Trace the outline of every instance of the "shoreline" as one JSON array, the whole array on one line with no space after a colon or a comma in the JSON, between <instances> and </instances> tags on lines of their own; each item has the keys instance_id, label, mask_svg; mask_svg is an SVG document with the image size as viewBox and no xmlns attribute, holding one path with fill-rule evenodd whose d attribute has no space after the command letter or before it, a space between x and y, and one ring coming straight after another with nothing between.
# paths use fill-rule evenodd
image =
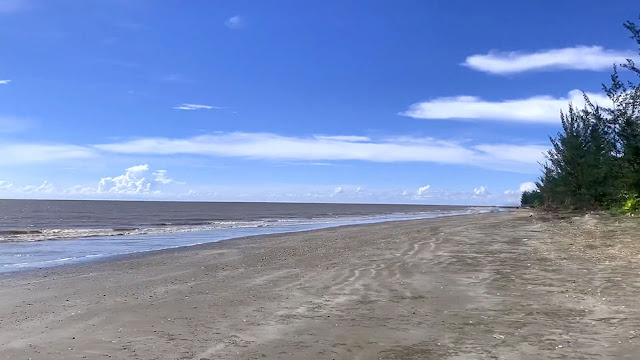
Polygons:
<instances>
[{"instance_id":1,"label":"shoreline","mask_svg":"<svg viewBox=\"0 0 640 360\"><path fill-rule=\"evenodd\" d=\"M378 219L373 219L363 220L359 223L337 224L322 225L317 223L318 228L308 229L290 230L285 227L279 230L275 227L270 229L276 229L276 232L262 234L234 236L208 242L180 245L147 250L100 256L91 258L83 258L67 263L53 264L48 266L19 268L4 272L0 272L0 277L10 276L14 276L20 273L39 271L70 266L77 266L108 261L116 260L124 257L147 254L152 255L156 252L168 251L185 248L185 249L233 240L257 237L271 236L294 233L302 233L349 226L363 226L390 222L421 221L446 217L457 216L467 216L477 214L507 212L515 210L510 208L493 206L488 208L496 209L496 211L482 211L475 213L447 213L443 215L437 215L433 217L426 217L406 219L394 219L388 216L382 216ZM173 235L177 237L192 235L205 235L210 232L216 230L205 230L201 231L182 233L167 233L161 235ZM79 238L75 239L66 239L61 241L80 241L92 240L95 238ZM142 235L125 235L117 239L137 237ZM154 237L153 233L142 237ZM334 219L337 221L348 221L344 219ZM59 241L61 240L44 240L47 241ZM109 237L106 241L112 240Z\"/></svg>"},{"instance_id":2,"label":"shoreline","mask_svg":"<svg viewBox=\"0 0 640 360\"><path fill-rule=\"evenodd\" d=\"M100 262L45 269L0 279L0 357L8 359L99 359L109 357L119 359L257 359L262 358L377 359L552 358L632 358L640 349L634 338L640 323L640 306L637 302L640 245L636 245L632 235L639 229L634 221L587 216L557 220L524 211L507 212L347 226L312 231L242 238L185 248L169 249Z\"/></svg>"}]
</instances>

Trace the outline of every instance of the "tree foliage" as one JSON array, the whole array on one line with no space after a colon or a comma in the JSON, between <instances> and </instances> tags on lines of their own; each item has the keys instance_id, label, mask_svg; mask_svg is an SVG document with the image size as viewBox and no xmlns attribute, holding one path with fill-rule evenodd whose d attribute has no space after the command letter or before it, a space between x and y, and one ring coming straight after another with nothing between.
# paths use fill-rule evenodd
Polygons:
<instances>
[{"instance_id":1,"label":"tree foliage","mask_svg":"<svg viewBox=\"0 0 640 360\"><path fill-rule=\"evenodd\" d=\"M595 209L615 206L619 208L628 207L635 209L635 203L640 193L640 82L640 69L631 58L625 64L614 65L610 85L603 85L603 89L613 104L612 108L605 108L591 102L585 93L586 105L584 109L576 109L571 103L566 113L561 113L562 130L550 139L552 147L546 155L546 161L542 166L543 173L538 182L537 194L523 192L522 205L532 205L535 200L545 206L587 209ZM640 27L629 20L624 25L640 50Z\"/></svg>"},{"instance_id":2,"label":"tree foliage","mask_svg":"<svg viewBox=\"0 0 640 360\"><path fill-rule=\"evenodd\" d=\"M521 196L521 205L524 207L537 207L541 205L543 201L542 196L539 190L532 190L528 191L524 191Z\"/></svg>"}]
</instances>

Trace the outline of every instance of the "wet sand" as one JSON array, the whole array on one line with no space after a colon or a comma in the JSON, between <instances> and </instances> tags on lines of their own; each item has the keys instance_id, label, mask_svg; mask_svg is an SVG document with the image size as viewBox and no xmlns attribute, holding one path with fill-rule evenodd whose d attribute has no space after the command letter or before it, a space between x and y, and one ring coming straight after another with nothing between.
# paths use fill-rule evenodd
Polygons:
<instances>
[{"instance_id":1,"label":"wet sand","mask_svg":"<svg viewBox=\"0 0 640 360\"><path fill-rule=\"evenodd\" d=\"M432 359L550 359L639 358L640 306L638 299L640 284L640 220L602 216L562 217L518 211L345 227L300 233L248 238L85 264L0 277L0 359Z\"/></svg>"}]
</instances>

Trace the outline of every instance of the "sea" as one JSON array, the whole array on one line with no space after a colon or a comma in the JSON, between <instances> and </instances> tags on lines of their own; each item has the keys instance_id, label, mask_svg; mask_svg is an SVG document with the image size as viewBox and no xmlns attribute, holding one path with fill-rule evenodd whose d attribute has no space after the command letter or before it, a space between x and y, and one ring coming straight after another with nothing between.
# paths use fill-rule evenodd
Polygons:
<instances>
[{"instance_id":1,"label":"sea","mask_svg":"<svg viewBox=\"0 0 640 360\"><path fill-rule=\"evenodd\" d=\"M18 271L91 261L121 255L215 242L240 237L311 230L346 225L363 224L389 221L421 219L499 211L504 209L488 207L360 204L296 203L119 201L37 200L0 200L0 273L6 274Z\"/></svg>"}]
</instances>

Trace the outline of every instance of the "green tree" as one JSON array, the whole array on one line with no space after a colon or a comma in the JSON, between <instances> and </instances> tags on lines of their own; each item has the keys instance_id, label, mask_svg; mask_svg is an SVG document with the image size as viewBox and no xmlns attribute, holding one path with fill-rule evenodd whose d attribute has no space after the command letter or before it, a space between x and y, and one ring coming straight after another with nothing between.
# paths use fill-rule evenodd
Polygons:
<instances>
[{"instance_id":1,"label":"green tree","mask_svg":"<svg viewBox=\"0 0 640 360\"><path fill-rule=\"evenodd\" d=\"M622 79L623 75L635 79L640 75L640 70L631 59L619 66L627 71L622 74L618 70L618 66L614 65L610 86L603 85L604 90L613 104L613 108L603 108L594 103L585 95L586 107L578 111L571 103L567 113L561 113L562 131L558 132L555 137L550 137L552 148L546 155L546 161L542 166L543 173L538 183L540 194L545 205L589 209L607 207L616 204L620 206L632 199L637 199L640 192L640 85L628 79ZM624 25L640 48L640 29L635 23L628 21ZM523 200L529 200L532 194L523 194Z\"/></svg>"},{"instance_id":2,"label":"green tree","mask_svg":"<svg viewBox=\"0 0 640 360\"><path fill-rule=\"evenodd\" d=\"M606 110L611 125L614 130L614 140L616 144L615 154L619 160L618 169L619 182L618 186L620 190L629 193L640 194L640 84L636 83L629 79L623 80L616 65L611 76L611 86L602 85L604 90L613 103L613 107ZM632 59L628 59L625 64L620 65L631 78L640 77L640 70ZM640 49L640 29L635 23L628 21L623 25L631 33L630 38L635 40Z\"/></svg>"},{"instance_id":3,"label":"green tree","mask_svg":"<svg viewBox=\"0 0 640 360\"><path fill-rule=\"evenodd\" d=\"M539 190L532 190L530 191L524 191L521 196L521 206L526 207L537 207L543 204L542 196Z\"/></svg>"},{"instance_id":4,"label":"green tree","mask_svg":"<svg viewBox=\"0 0 640 360\"><path fill-rule=\"evenodd\" d=\"M562 130L554 137L550 137L552 148L547 154L547 161L543 166L543 175L540 181L540 189L545 203L549 205L588 208L594 208L607 201L615 191L611 187L611 180L610 172L613 167L612 146L606 135L608 126L599 108L587 102L588 106L583 110L576 110L571 104L567 113L561 113Z\"/></svg>"}]
</instances>

